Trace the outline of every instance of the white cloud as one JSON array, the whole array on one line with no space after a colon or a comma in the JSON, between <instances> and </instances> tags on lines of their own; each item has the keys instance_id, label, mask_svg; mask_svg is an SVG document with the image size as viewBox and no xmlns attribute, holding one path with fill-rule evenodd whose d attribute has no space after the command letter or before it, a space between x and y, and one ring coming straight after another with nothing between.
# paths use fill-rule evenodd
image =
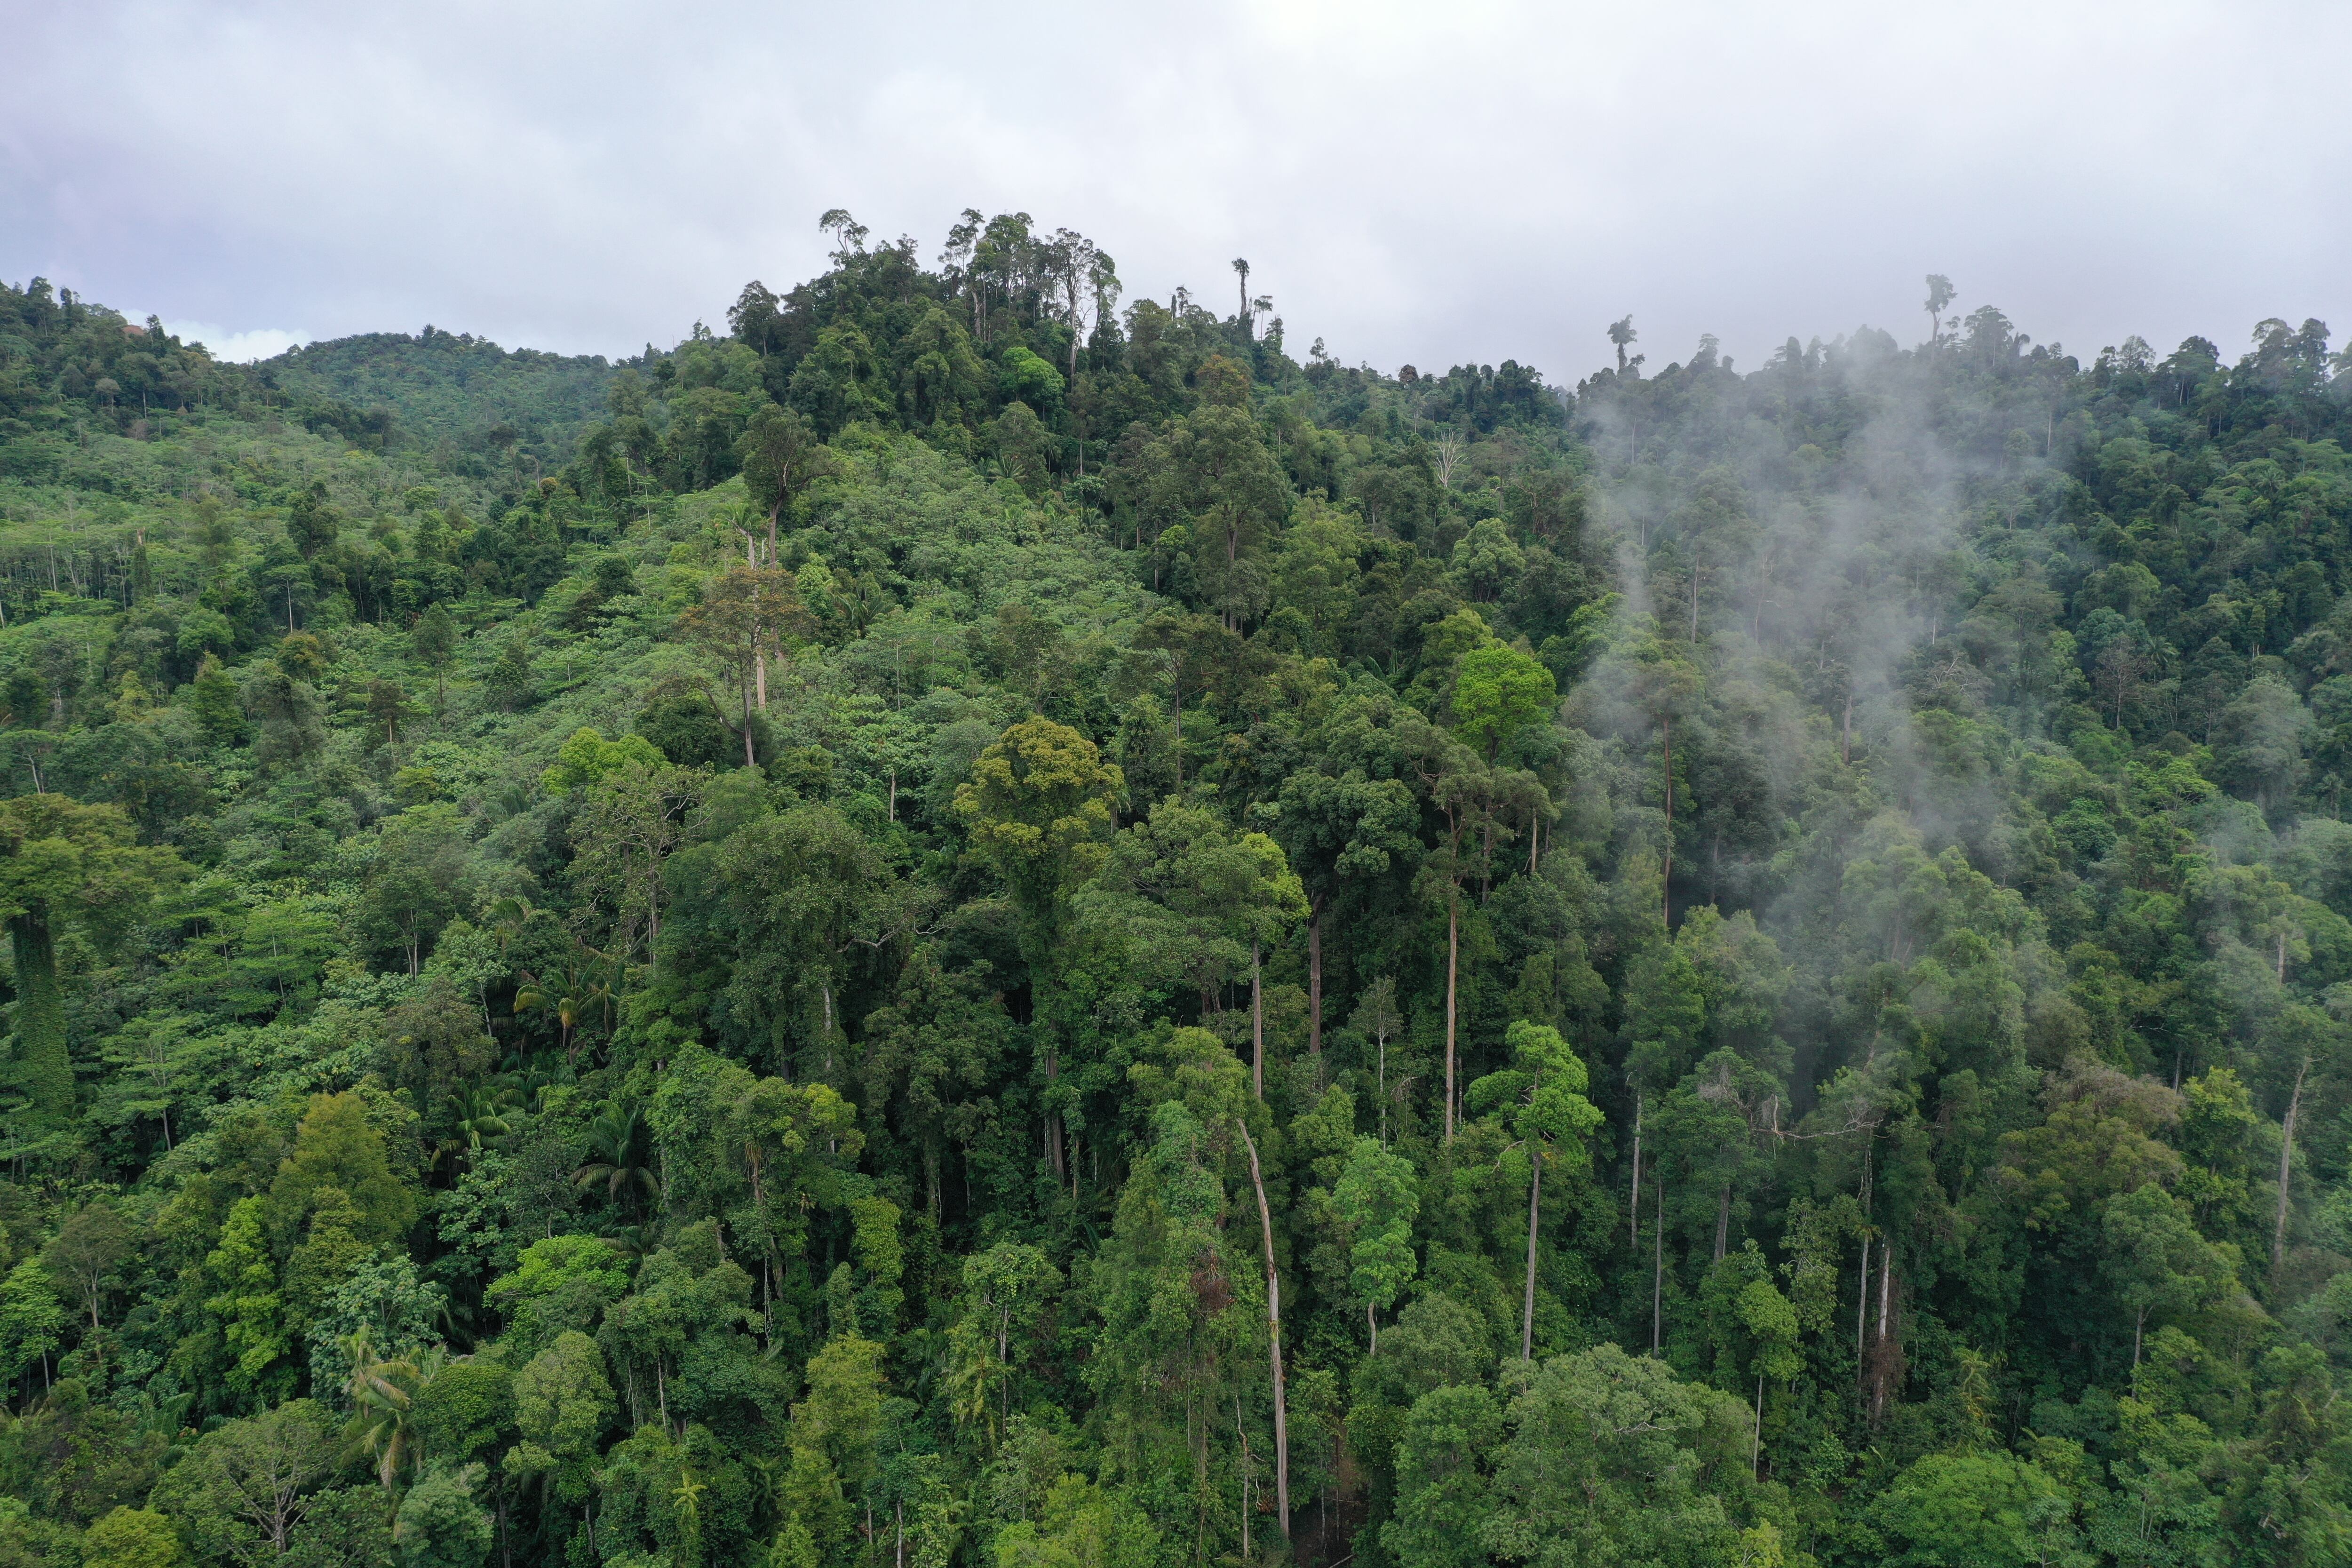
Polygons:
<instances>
[{"instance_id":1,"label":"white cloud","mask_svg":"<svg viewBox=\"0 0 2352 1568\"><path fill-rule=\"evenodd\" d=\"M216 362L247 363L270 358L313 341L311 334L268 328L233 331L210 322L164 321L164 331L186 342L202 343Z\"/></svg>"},{"instance_id":2,"label":"white cloud","mask_svg":"<svg viewBox=\"0 0 2352 1568\"><path fill-rule=\"evenodd\" d=\"M912 231L929 254L965 205L1085 229L1118 258L1130 293L1226 300L1231 257L1246 254L1297 341L1387 366L1521 358L1567 380L1609 357L1603 324L1632 310L1653 364L1684 356L1704 331L1748 364L1781 342L1874 323L1916 337L1921 275L1951 274L1968 308L1997 302L2026 331L2087 353L2136 331L2164 346L2194 331L2234 344L2260 316L2352 318L2346 133L2327 93L2283 88L2279 60L2338 58L2352 41L2352 9L2315 0L1991 0L1956 11L1822 0L1757 7L1712 0L1471 0L1440 8L1390 0L1202 0L1160 7L881 0L856 8L759 0L679 0L667 7L409 0L353 12L272 0L98 0L25 13L0 122L0 277L45 274L105 301L146 300L211 321L305 320L325 334L436 325L565 352L626 353L719 316L750 277L782 287L823 267L816 214L845 205L881 237ZM173 72L122 71L122 58L171 58Z\"/></svg>"}]
</instances>

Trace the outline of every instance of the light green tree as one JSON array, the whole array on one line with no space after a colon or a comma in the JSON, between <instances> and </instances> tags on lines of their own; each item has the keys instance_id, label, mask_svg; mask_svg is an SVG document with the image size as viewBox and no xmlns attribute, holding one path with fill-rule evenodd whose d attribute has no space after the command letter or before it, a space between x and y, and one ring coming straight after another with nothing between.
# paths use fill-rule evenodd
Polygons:
<instances>
[{"instance_id":1,"label":"light green tree","mask_svg":"<svg viewBox=\"0 0 2352 1568\"><path fill-rule=\"evenodd\" d=\"M58 1346L68 1319L54 1281L35 1256L20 1260L0 1282L0 1381L14 1382L26 1368L43 1363Z\"/></svg>"},{"instance_id":2,"label":"light green tree","mask_svg":"<svg viewBox=\"0 0 2352 1568\"><path fill-rule=\"evenodd\" d=\"M170 1568L181 1559L182 1551L176 1531L165 1517L150 1510L118 1507L93 1522L82 1539L83 1568Z\"/></svg>"},{"instance_id":3,"label":"light green tree","mask_svg":"<svg viewBox=\"0 0 2352 1568\"><path fill-rule=\"evenodd\" d=\"M1125 783L1119 767L1103 761L1096 745L1077 731L1039 716L1012 725L973 762L970 780L956 789L952 809L965 824L972 847L1003 877L1016 910L1021 953L1028 966L1043 1037L1043 1069L1049 1089L1059 1075L1059 1027L1056 976L1070 893L1102 864L1112 826L1112 806ZM1061 1118L1048 1112L1045 1131L1048 1156L1057 1177L1066 1174Z\"/></svg>"},{"instance_id":4,"label":"light green tree","mask_svg":"<svg viewBox=\"0 0 2352 1568\"><path fill-rule=\"evenodd\" d=\"M2220 1300L2237 1287L2235 1249L2212 1245L2199 1233L2189 1205L2153 1182L2108 1203L2101 1220L2105 1244L2100 1265L2118 1300L2133 1316L2133 1366L2139 1366L2145 1330L2151 1314L2162 1315Z\"/></svg>"},{"instance_id":5,"label":"light green tree","mask_svg":"<svg viewBox=\"0 0 2352 1568\"><path fill-rule=\"evenodd\" d=\"M1528 1170L1529 1200L1526 1250L1521 1360L1531 1362L1542 1172L1547 1163L1570 1173L1590 1168L1589 1140L1604 1118L1584 1094L1590 1081L1584 1066L1555 1027L1519 1020L1510 1025L1505 1038L1515 1066L1475 1081L1469 1090L1468 1105L1473 1114L1494 1113L1514 1141L1506 1149L1506 1160L1516 1154Z\"/></svg>"},{"instance_id":6,"label":"light green tree","mask_svg":"<svg viewBox=\"0 0 2352 1568\"><path fill-rule=\"evenodd\" d=\"M1509 748L1522 731L1548 718L1557 700L1556 680L1551 670L1531 656L1500 645L1466 651L1457 659L1452 701L1457 733L1492 764Z\"/></svg>"},{"instance_id":7,"label":"light green tree","mask_svg":"<svg viewBox=\"0 0 2352 1568\"><path fill-rule=\"evenodd\" d=\"M1366 1311L1371 1354L1379 1353L1379 1311L1393 1305L1415 1275L1419 1264L1412 1245L1412 1225L1419 1213L1419 1184L1412 1163L1372 1136L1360 1136L1332 1194L1336 1212L1356 1236L1349 1251L1349 1287Z\"/></svg>"},{"instance_id":8,"label":"light green tree","mask_svg":"<svg viewBox=\"0 0 2352 1568\"><path fill-rule=\"evenodd\" d=\"M142 913L155 892L177 878L183 868L173 850L139 846L130 817L117 805L80 804L61 795L45 794L0 801L0 915L9 930L15 966L16 1075L37 1114L55 1123L70 1113L75 1089L68 1054L64 999L58 977L56 946L60 930L78 927L103 944L121 935Z\"/></svg>"}]
</instances>

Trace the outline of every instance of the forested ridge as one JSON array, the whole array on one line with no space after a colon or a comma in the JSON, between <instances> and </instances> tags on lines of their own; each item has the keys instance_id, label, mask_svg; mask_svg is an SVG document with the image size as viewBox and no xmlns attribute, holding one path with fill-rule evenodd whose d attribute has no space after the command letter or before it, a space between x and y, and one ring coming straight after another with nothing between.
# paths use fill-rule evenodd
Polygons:
<instances>
[{"instance_id":1,"label":"forested ridge","mask_svg":"<svg viewBox=\"0 0 2352 1568\"><path fill-rule=\"evenodd\" d=\"M1263 295L1125 300L1113 259L1078 234L968 212L932 262L833 213L830 269L620 363L511 350L436 329L343 340L242 367L41 281L0 288L0 1566L1142 1568L1146 1564L2305 1564L2352 1561L2352 368L2318 321L2076 358L1930 278L1924 331L1797 342L1743 372L1712 341L1659 370L1622 319L1606 367L1567 388L1517 363L1388 374L1292 347Z\"/></svg>"}]
</instances>

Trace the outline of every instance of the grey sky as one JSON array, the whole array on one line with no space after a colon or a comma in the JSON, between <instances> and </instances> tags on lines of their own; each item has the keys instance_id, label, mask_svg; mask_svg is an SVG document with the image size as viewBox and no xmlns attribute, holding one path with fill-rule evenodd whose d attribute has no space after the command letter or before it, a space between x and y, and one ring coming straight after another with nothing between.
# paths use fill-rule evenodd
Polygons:
<instances>
[{"instance_id":1,"label":"grey sky","mask_svg":"<svg viewBox=\"0 0 2352 1568\"><path fill-rule=\"evenodd\" d=\"M519 344L610 354L677 340L697 317L716 322L749 277L781 287L823 266L817 214L845 205L879 237L914 234L928 261L965 205L1084 229L1118 258L1129 299L1182 285L1230 310L1232 257L1247 255L1299 351L1319 335L1339 358L1393 367L1517 358L1570 382L1608 357L1604 323L1631 310L1654 365L1685 357L1703 331L1750 366L1781 341L1875 324L1922 336L1921 275L1948 272L1966 309L1995 302L2026 331L2086 354L2137 330L2163 348L2197 331L2234 353L2259 317L2318 315L2347 330L2348 125L2329 88L2352 37L2352 7L2284 4L1669 5L1307 3L1134 6L1022 5L212 4L7 0L0 77L0 277L46 276L113 305L226 332L323 336L435 324Z\"/></svg>"}]
</instances>

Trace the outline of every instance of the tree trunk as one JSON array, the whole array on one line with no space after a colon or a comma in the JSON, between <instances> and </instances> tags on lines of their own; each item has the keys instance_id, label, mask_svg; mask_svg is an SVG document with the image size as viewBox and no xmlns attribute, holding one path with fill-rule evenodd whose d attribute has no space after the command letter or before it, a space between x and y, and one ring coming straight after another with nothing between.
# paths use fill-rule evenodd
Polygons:
<instances>
[{"instance_id":1,"label":"tree trunk","mask_svg":"<svg viewBox=\"0 0 2352 1568\"><path fill-rule=\"evenodd\" d=\"M1290 1533L1287 1461L1286 1400L1280 1330L1280 1288L1271 1226L1271 1215L1257 1152L1244 1122L1235 1119L1249 1155L1252 1179L1259 1209L1267 1281L1267 1309L1276 1444L1278 1521L1286 1540Z\"/></svg>"},{"instance_id":2,"label":"tree trunk","mask_svg":"<svg viewBox=\"0 0 2352 1568\"><path fill-rule=\"evenodd\" d=\"M742 736L744 747L744 766L748 768L756 767L756 760L751 719L751 693L748 685L743 693L743 715Z\"/></svg>"},{"instance_id":3,"label":"tree trunk","mask_svg":"<svg viewBox=\"0 0 2352 1568\"><path fill-rule=\"evenodd\" d=\"M2133 1366L2135 1370L2141 1363L2144 1326L2147 1310L2142 1307L2136 1315Z\"/></svg>"},{"instance_id":4,"label":"tree trunk","mask_svg":"<svg viewBox=\"0 0 2352 1568\"><path fill-rule=\"evenodd\" d=\"M1856 1340L1858 1358L1864 1351L1865 1340L1870 1269L1871 1240L1866 1231L1863 1238L1862 1255L1859 1271Z\"/></svg>"},{"instance_id":5,"label":"tree trunk","mask_svg":"<svg viewBox=\"0 0 2352 1568\"><path fill-rule=\"evenodd\" d=\"M1714 1249L1714 1260L1718 1263L1725 1258L1727 1250L1731 1189L1731 1184L1727 1177L1721 1186Z\"/></svg>"},{"instance_id":6,"label":"tree trunk","mask_svg":"<svg viewBox=\"0 0 2352 1568\"><path fill-rule=\"evenodd\" d=\"M2310 1064L2309 1057L2305 1057L2300 1066L2283 1126L2277 1197L2272 1259L2273 1269L2283 1262L2284 1236L2289 1214L2292 1149L2301 1094Z\"/></svg>"},{"instance_id":7,"label":"tree trunk","mask_svg":"<svg viewBox=\"0 0 2352 1568\"><path fill-rule=\"evenodd\" d=\"M1458 892L1449 889L1448 963L1446 986L1444 1116L1445 1141L1450 1143L1454 1139L1455 1116L1456 1028L1458 953Z\"/></svg>"},{"instance_id":8,"label":"tree trunk","mask_svg":"<svg viewBox=\"0 0 2352 1568\"><path fill-rule=\"evenodd\" d=\"M1641 1184L1642 1138L1643 1105L1643 1098L1637 1091L1632 1161L1632 1180L1629 1202L1629 1247L1638 1248L1639 1191Z\"/></svg>"},{"instance_id":9,"label":"tree trunk","mask_svg":"<svg viewBox=\"0 0 2352 1568\"><path fill-rule=\"evenodd\" d=\"M1894 1274L1891 1238L1880 1268L1879 1289L1880 1295L1875 1362L1870 1382L1870 1414L1874 1423L1884 1414L1900 1346L1891 1346L1895 1325L1892 1302Z\"/></svg>"},{"instance_id":10,"label":"tree trunk","mask_svg":"<svg viewBox=\"0 0 2352 1568\"><path fill-rule=\"evenodd\" d=\"M1529 1215L1526 1257L1526 1276L1524 1289L1522 1338L1522 1363L1531 1362L1533 1317L1539 1213L1540 1152L1530 1148L1531 1173Z\"/></svg>"},{"instance_id":11,"label":"tree trunk","mask_svg":"<svg viewBox=\"0 0 2352 1568\"><path fill-rule=\"evenodd\" d=\"M1262 999L1262 970L1259 942L1254 937L1251 954L1251 1000L1253 1055L1252 1063L1253 1093L1261 1101L1264 1098L1265 1047Z\"/></svg>"},{"instance_id":12,"label":"tree trunk","mask_svg":"<svg viewBox=\"0 0 2352 1568\"><path fill-rule=\"evenodd\" d=\"M72 1110L73 1082L61 997L56 973L54 942L46 906L37 906L8 921L16 971L16 1028L22 1084L37 1115L46 1120L62 1121Z\"/></svg>"},{"instance_id":13,"label":"tree trunk","mask_svg":"<svg viewBox=\"0 0 2352 1568\"><path fill-rule=\"evenodd\" d=\"M1239 1515L1242 1533L1242 1557L1245 1563L1251 1556L1251 1545L1248 1468L1249 1451L1246 1429L1243 1423L1237 1390L1234 1404L1239 1454L1236 1466L1238 1485Z\"/></svg>"}]
</instances>

